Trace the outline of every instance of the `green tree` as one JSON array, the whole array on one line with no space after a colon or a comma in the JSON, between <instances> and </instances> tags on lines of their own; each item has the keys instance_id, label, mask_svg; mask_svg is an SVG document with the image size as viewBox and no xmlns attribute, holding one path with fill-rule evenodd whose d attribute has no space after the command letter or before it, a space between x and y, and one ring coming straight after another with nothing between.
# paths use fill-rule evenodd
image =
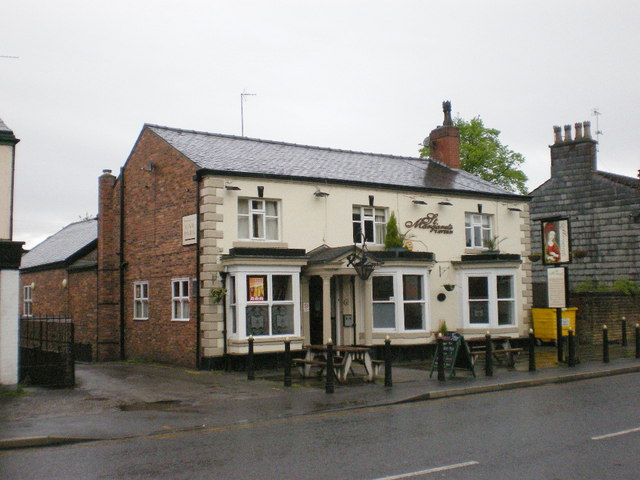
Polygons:
<instances>
[{"instance_id":1,"label":"green tree","mask_svg":"<svg viewBox=\"0 0 640 480\"><path fill-rule=\"evenodd\" d=\"M500 142L499 137L500 131L485 126L479 115L468 121L456 116L454 123L460 133L460 156L462 169L492 183L496 184L510 191L522 194L527 194L526 182L528 178L524 172L519 168L525 160L522 154L516 152ZM430 157L430 150L427 145L420 150L420 158Z\"/></svg>"}]
</instances>

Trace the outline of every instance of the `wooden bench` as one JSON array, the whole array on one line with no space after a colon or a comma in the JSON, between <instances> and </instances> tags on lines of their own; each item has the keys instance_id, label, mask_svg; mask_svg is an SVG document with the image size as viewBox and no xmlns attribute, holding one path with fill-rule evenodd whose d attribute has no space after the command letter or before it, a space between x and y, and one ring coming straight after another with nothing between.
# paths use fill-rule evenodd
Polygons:
<instances>
[{"instance_id":1,"label":"wooden bench","mask_svg":"<svg viewBox=\"0 0 640 480\"><path fill-rule=\"evenodd\" d=\"M306 364L310 367L319 367L318 376L321 376L327 366L327 362L323 360L310 360L299 358L295 358L291 360L292 364L297 366L302 376L306 378L305 369ZM338 361L334 356L334 369L342 367L342 356ZM339 379L339 374L335 377Z\"/></svg>"},{"instance_id":2,"label":"wooden bench","mask_svg":"<svg viewBox=\"0 0 640 480\"><path fill-rule=\"evenodd\" d=\"M504 355L506 360L506 365L510 367L514 366L517 358L524 348L508 348L506 349L493 349L492 352L497 361L501 362L497 355ZM486 355L486 347L482 346L475 346L471 348L470 354L472 359L472 363L475 365L479 356Z\"/></svg>"},{"instance_id":3,"label":"wooden bench","mask_svg":"<svg viewBox=\"0 0 640 480\"><path fill-rule=\"evenodd\" d=\"M385 362L384 360L374 360L372 359L371 361L374 373L374 376L378 376L381 368L382 367L384 366Z\"/></svg>"}]
</instances>

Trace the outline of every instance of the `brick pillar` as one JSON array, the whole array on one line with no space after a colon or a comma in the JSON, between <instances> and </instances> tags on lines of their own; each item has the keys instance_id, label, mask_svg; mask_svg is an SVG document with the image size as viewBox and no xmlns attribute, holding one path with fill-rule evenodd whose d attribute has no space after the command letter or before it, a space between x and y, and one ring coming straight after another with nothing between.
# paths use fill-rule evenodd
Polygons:
<instances>
[{"instance_id":1,"label":"brick pillar","mask_svg":"<svg viewBox=\"0 0 640 480\"><path fill-rule=\"evenodd\" d=\"M453 124L451 117L451 107L450 102L443 102L444 121L442 125L431 131L430 135L425 140L425 144L430 147L430 154L431 158L452 168L460 169L460 137L459 130Z\"/></svg>"}]
</instances>

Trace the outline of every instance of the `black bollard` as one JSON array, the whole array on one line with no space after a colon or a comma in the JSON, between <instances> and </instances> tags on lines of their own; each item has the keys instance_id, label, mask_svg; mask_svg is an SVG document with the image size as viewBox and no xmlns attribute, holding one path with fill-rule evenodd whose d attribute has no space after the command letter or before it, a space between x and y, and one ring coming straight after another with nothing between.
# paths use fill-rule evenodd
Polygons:
<instances>
[{"instance_id":1,"label":"black bollard","mask_svg":"<svg viewBox=\"0 0 640 480\"><path fill-rule=\"evenodd\" d=\"M626 348L628 344L627 339L627 332L626 317L623 316L621 320L621 345Z\"/></svg>"},{"instance_id":2,"label":"black bollard","mask_svg":"<svg viewBox=\"0 0 640 480\"><path fill-rule=\"evenodd\" d=\"M326 345L327 349L326 354L326 374L325 393L334 393L334 369L333 367L334 363L334 359L333 344L330 338Z\"/></svg>"},{"instance_id":3,"label":"black bollard","mask_svg":"<svg viewBox=\"0 0 640 480\"><path fill-rule=\"evenodd\" d=\"M536 371L535 352L535 336L532 328L529 331L529 343L528 347L529 361L529 371L531 372Z\"/></svg>"},{"instance_id":4,"label":"black bollard","mask_svg":"<svg viewBox=\"0 0 640 480\"><path fill-rule=\"evenodd\" d=\"M392 370L391 347L391 339L387 336L385 340L384 354L385 366L385 384L384 382L385 387L392 387Z\"/></svg>"},{"instance_id":5,"label":"black bollard","mask_svg":"<svg viewBox=\"0 0 640 480\"><path fill-rule=\"evenodd\" d=\"M248 341L248 345L247 368L247 380L255 380L254 363L254 340L253 336L249 336Z\"/></svg>"},{"instance_id":6,"label":"black bollard","mask_svg":"<svg viewBox=\"0 0 640 480\"><path fill-rule=\"evenodd\" d=\"M568 360L567 362L569 367L575 367L576 363L576 357L575 359L576 354L575 349L575 337L572 329L569 327L568 334Z\"/></svg>"},{"instance_id":7,"label":"black bollard","mask_svg":"<svg viewBox=\"0 0 640 480\"><path fill-rule=\"evenodd\" d=\"M442 337L442 333L439 333L437 340L437 363L438 381L445 381L446 379L445 373L444 358L444 341Z\"/></svg>"},{"instance_id":8,"label":"black bollard","mask_svg":"<svg viewBox=\"0 0 640 480\"><path fill-rule=\"evenodd\" d=\"M291 387L292 383L291 370L291 364L290 341L288 337L286 337L284 343L284 387Z\"/></svg>"},{"instance_id":9,"label":"black bollard","mask_svg":"<svg viewBox=\"0 0 640 480\"><path fill-rule=\"evenodd\" d=\"M493 376L493 351L492 347L491 336L489 332L485 335L485 376Z\"/></svg>"},{"instance_id":10,"label":"black bollard","mask_svg":"<svg viewBox=\"0 0 640 480\"><path fill-rule=\"evenodd\" d=\"M640 324L636 324L635 329L635 357L636 359L640 358Z\"/></svg>"},{"instance_id":11,"label":"black bollard","mask_svg":"<svg viewBox=\"0 0 640 480\"><path fill-rule=\"evenodd\" d=\"M603 325L602 338L603 336L603 362L605 363L609 363L609 346L608 333L608 329L606 325Z\"/></svg>"}]
</instances>

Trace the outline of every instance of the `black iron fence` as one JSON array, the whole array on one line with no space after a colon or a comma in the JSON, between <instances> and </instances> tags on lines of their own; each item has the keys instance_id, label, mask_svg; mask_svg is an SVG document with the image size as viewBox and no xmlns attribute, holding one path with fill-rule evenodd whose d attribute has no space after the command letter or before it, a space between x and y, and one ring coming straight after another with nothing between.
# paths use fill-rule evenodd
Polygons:
<instances>
[{"instance_id":1,"label":"black iron fence","mask_svg":"<svg viewBox=\"0 0 640 480\"><path fill-rule=\"evenodd\" d=\"M19 381L34 385L58 387L71 387L75 385L74 326L72 319L58 317L20 318L20 344Z\"/></svg>"}]
</instances>

